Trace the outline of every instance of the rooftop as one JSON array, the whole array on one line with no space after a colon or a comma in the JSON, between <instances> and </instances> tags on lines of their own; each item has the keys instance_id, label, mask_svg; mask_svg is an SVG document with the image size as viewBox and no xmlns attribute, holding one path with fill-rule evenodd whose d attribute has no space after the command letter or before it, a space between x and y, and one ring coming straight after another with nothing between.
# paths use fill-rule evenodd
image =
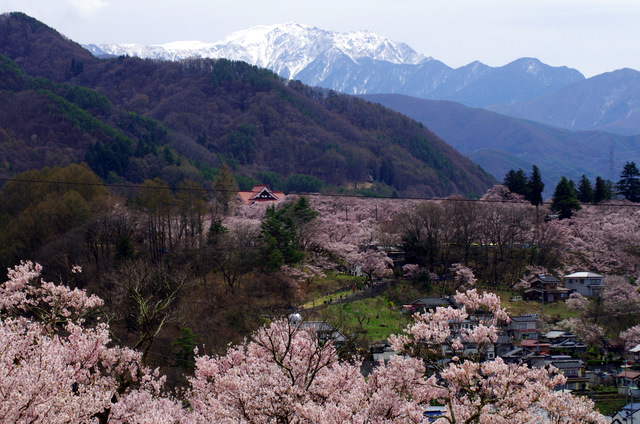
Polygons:
<instances>
[{"instance_id":1,"label":"rooftop","mask_svg":"<svg viewBox=\"0 0 640 424\"><path fill-rule=\"evenodd\" d=\"M559 282L560 280L553 276L554 275L546 274L537 274L534 278L534 279L538 279L544 282Z\"/></svg>"},{"instance_id":2,"label":"rooftop","mask_svg":"<svg viewBox=\"0 0 640 424\"><path fill-rule=\"evenodd\" d=\"M563 277L564 278L604 278L604 276L602 275L590 272L577 272L570 274Z\"/></svg>"}]
</instances>

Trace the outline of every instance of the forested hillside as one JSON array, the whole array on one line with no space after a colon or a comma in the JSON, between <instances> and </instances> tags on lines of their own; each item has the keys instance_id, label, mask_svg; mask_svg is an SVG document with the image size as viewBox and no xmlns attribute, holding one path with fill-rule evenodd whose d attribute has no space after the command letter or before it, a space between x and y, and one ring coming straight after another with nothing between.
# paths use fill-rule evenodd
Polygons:
<instances>
[{"instance_id":1,"label":"forested hillside","mask_svg":"<svg viewBox=\"0 0 640 424\"><path fill-rule=\"evenodd\" d=\"M373 194L412 196L440 196L452 194L479 196L491 185L491 177L420 124L385 108L327 90L311 88L297 82L286 83L270 72L243 63L224 60L189 60L173 63L122 57L109 60L96 60L82 48L41 23L23 14L13 13L0 17L0 54L3 54L1 95L6 106L0 114L0 171L3 176L41 166L86 161L94 172L107 181L138 182L160 176L172 185L186 178L201 181L212 179L223 162L229 165L243 187L262 181L286 190L289 177L302 174L312 177L312 187L357 188Z\"/></svg>"}]
</instances>

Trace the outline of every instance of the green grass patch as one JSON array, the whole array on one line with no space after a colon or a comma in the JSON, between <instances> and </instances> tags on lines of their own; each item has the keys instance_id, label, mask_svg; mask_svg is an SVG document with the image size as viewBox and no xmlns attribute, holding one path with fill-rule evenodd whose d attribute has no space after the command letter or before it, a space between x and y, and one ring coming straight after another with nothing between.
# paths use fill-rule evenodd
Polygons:
<instances>
[{"instance_id":1,"label":"green grass patch","mask_svg":"<svg viewBox=\"0 0 640 424\"><path fill-rule=\"evenodd\" d=\"M363 277L341 274L327 274L325 278L321 279L316 285L314 289L309 296L309 300L301 308L309 308L321 305L330 300L335 300L350 294L353 292L351 288L354 284L358 285L365 281Z\"/></svg>"},{"instance_id":2,"label":"green grass patch","mask_svg":"<svg viewBox=\"0 0 640 424\"><path fill-rule=\"evenodd\" d=\"M611 398L608 399L598 400L595 403L595 409L604 415L608 416L612 416L616 414L621 408L627 404L631 400L626 400L624 396L619 397Z\"/></svg>"},{"instance_id":3,"label":"green grass patch","mask_svg":"<svg viewBox=\"0 0 640 424\"><path fill-rule=\"evenodd\" d=\"M545 302L544 305L539 301L529 301L525 300L509 301L512 296L520 296L520 292L507 292L501 291L496 293L501 297L501 304L507 311L510 315L515 316L527 314L536 314L547 317L549 322L557 322L580 314L576 311L568 309L565 301Z\"/></svg>"},{"instance_id":4,"label":"green grass patch","mask_svg":"<svg viewBox=\"0 0 640 424\"><path fill-rule=\"evenodd\" d=\"M322 313L323 317L330 323L351 333L360 333L367 339L371 341L378 340L385 340L392 334L400 334L409 322L409 317L403 314L401 310L401 305L396 305L388 301L386 296L378 296L380 297L366 299L358 301L328 306Z\"/></svg>"}]
</instances>

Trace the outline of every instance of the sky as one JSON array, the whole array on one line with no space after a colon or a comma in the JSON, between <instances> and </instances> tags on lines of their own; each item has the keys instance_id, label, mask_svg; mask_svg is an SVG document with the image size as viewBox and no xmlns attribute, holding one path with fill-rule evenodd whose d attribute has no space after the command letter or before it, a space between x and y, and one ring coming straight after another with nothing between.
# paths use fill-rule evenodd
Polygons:
<instances>
[{"instance_id":1,"label":"sky","mask_svg":"<svg viewBox=\"0 0 640 424\"><path fill-rule=\"evenodd\" d=\"M640 1L636 0L272 0L178 0L0 0L0 12L20 11L38 19L74 41L83 44L117 43L160 44L176 41L192 41L216 42L233 32L254 26L293 22L341 32L368 30L398 42L404 42L415 50L456 68L477 60L491 66L501 66L522 57L534 57L551 66L566 66L577 69L588 77L622 68L640 69Z\"/></svg>"}]
</instances>

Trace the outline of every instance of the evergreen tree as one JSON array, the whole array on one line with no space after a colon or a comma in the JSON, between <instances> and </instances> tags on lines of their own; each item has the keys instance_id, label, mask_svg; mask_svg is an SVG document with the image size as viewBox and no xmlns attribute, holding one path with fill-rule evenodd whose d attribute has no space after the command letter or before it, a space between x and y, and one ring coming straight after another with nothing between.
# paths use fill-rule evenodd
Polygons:
<instances>
[{"instance_id":1,"label":"evergreen tree","mask_svg":"<svg viewBox=\"0 0 640 424\"><path fill-rule=\"evenodd\" d=\"M542 181L541 174L537 166L533 164L531 175L526 184L527 193L524 197L531 202L531 204L537 207L543 203L542 194L544 188L544 184Z\"/></svg>"},{"instance_id":2,"label":"evergreen tree","mask_svg":"<svg viewBox=\"0 0 640 424\"><path fill-rule=\"evenodd\" d=\"M276 270L285 264L290 265L300 262L304 257L303 245L301 241L302 229L317 217L318 212L312 208L306 197L300 197L296 204L288 203L276 210L275 206L268 207L261 225L262 235L264 242L264 264L267 269Z\"/></svg>"},{"instance_id":3,"label":"evergreen tree","mask_svg":"<svg viewBox=\"0 0 640 424\"><path fill-rule=\"evenodd\" d=\"M560 219L571 218L573 212L581 209L578 199L577 193L571 181L567 180L567 178L563 176L555 189L552 201L551 210L558 213Z\"/></svg>"},{"instance_id":4,"label":"evergreen tree","mask_svg":"<svg viewBox=\"0 0 640 424\"><path fill-rule=\"evenodd\" d=\"M598 203L609 200L613 197L612 185L611 181L607 180L603 180L599 175L596 179L594 193L594 203Z\"/></svg>"},{"instance_id":5,"label":"evergreen tree","mask_svg":"<svg viewBox=\"0 0 640 424\"><path fill-rule=\"evenodd\" d=\"M519 168L516 172L512 169L507 172L504 181L504 185L513 193L519 194L527 197L527 178L523 170Z\"/></svg>"},{"instance_id":6,"label":"evergreen tree","mask_svg":"<svg viewBox=\"0 0 640 424\"><path fill-rule=\"evenodd\" d=\"M622 172L620 175L620 179L616 185L617 193L621 195L625 199L635 202L640 202L640 172L634 162L626 162Z\"/></svg>"},{"instance_id":7,"label":"evergreen tree","mask_svg":"<svg viewBox=\"0 0 640 424\"><path fill-rule=\"evenodd\" d=\"M582 203L592 203L594 200L594 191L590 181L583 173L577 189L578 191L578 200Z\"/></svg>"},{"instance_id":8,"label":"evergreen tree","mask_svg":"<svg viewBox=\"0 0 640 424\"><path fill-rule=\"evenodd\" d=\"M181 368L186 371L188 371L195 368L195 357L194 348L198 345L195 341L197 336L190 328L179 326L180 336L171 345L177 348L172 354L172 358L173 366Z\"/></svg>"}]
</instances>

